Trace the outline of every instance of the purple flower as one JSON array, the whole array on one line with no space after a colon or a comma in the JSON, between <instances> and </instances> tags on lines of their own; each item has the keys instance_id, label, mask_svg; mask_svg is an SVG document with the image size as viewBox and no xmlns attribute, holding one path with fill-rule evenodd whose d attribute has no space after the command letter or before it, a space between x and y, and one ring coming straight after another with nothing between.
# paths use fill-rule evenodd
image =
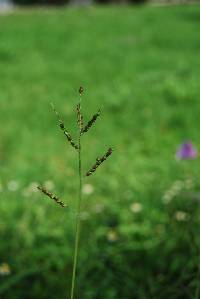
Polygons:
<instances>
[{"instance_id":1,"label":"purple flower","mask_svg":"<svg viewBox=\"0 0 200 299\"><path fill-rule=\"evenodd\" d=\"M197 150L196 149L191 142L186 142L182 144L178 150L176 154L176 157L179 159L193 159L197 158L198 154Z\"/></svg>"}]
</instances>

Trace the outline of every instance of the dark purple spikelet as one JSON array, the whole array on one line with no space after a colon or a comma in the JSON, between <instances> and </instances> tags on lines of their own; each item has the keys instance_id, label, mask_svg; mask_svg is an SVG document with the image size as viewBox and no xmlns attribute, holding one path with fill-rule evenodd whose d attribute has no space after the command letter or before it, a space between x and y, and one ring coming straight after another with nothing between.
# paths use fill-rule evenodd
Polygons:
<instances>
[{"instance_id":1,"label":"dark purple spikelet","mask_svg":"<svg viewBox=\"0 0 200 299\"><path fill-rule=\"evenodd\" d=\"M71 145L73 147L77 150L78 150L78 146L74 141L71 135L67 129L65 127L63 122L60 122L60 127L66 137L68 141Z\"/></svg>"},{"instance_id":2,"label":"dark purple spikelet","mask_svg":"<svg viewBox=\"0 0 200 299\"><path fill-rule=\"evenodd\" d=\"M105 154L100 158L98 158L97 157L96 162L86 174L86 176L89 176L96 171L97 168L112 154L113 150L112 148L109 148Z\"/></svg>"},{"instance_id":3,"label":"dark purple spikelet","mask_svg":"<svg viewBox=\"0 0 200 299\"><path fill-rule=\"evenodd\" d=\"M73 139L70 133L69 134L69 130L65 127L64 123L60 117L53 104L52 102L51 105L51 106L58 119L60 129L62 130L68 141L71 145L73 147L77 150L78 150L78 146Z\"/></svg>"},{"instance_id":4,"label":"dark purple spikelet","mask_svg":"<svg viewBox=\"0 0 200 299\"><path fill-rule=\"evenodd\" d=\"M95 114L93 115L91 119L90 119L86 125L82 130L82 134L87 132L92 126L96 121L98 117L99 117L101 113L100 110Z\"/></svg>"},{"instance_id":5,"label":"dark purple spikelet","mask_svg":"<svg viewBox=\"0 0 200 299\"><path fill-rule=\"evenodd\" d=\"M77 121L78 127L79 127L81 132L82 132L83 126L83 116L81 112L81 107L80 102L77 106Z\"/></svg>"},{"instance_id":6,"label":"dark purple spikelet","mask_svg":"<svg viewBox=\"0 0 200 299\"><path fill-rule=\"evenodd\" d=\"M81 97L82 93L83 95L84 89L81 85L79 88L79 93Z\"/></svg>"},{"instance_id":7,"label":"dark purple spikelet","mask_svg":"<svg viewBox=\"0 0 200 299\"><path fill-rule=\"evenodd\" d=\"M52 199L58 204L62 207L64 207L62 208L66 207L66 204L62 201L54 194L50 192L45 188L41 186L36 187L39 189L37 190L39 190L50 198Z\"/></svg>"},{"instance_id":8,"label":"dark purple spikelet","mask_svg":"<svg viewBox=\"0 0 200 299\"><path fill-rule=\"evenodd\" d=\"M176 154L177 159L183 160L190 159L196 159L198 155L198 153L196 149L193 144L189 141L190 142L186 142L181 145Z\"/></svg>"}]
</instances>

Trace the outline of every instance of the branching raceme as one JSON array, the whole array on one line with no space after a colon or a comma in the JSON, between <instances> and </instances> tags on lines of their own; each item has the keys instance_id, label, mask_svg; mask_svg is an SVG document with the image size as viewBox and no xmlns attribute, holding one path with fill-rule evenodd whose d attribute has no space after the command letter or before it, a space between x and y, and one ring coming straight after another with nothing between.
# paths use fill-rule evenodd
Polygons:
<instances>
[{"instance_id":1,"label":"branching raceme","mask_svg":"<svg viewBox=\"0 0 200 299\"><path fill-rule=\"evenodd\" d=\"M78 162L79 184L79 195L77 204L76 217L75 241L74 255L73 262L72 280L71 289L70 299L74 299L74 295L76 278L77 267L78 255L79 244L80 232L80 217L82 198L82 185L83 173L82 169L81 140L82 135L89 131L89 130L96 122L100 115L100 110L95 114L92 117L84 126L84 120L81 109L81 101L83 93L83 87L79 87L79 102L76 107L77 115L78 137L78 142L74 141L69 131L66 127L63 121L60 117L53 104L52 103L52 108L56 115L58 119L59 126L67 140L70 145L77 151L78 155ZM112 154L113 150L112 148L108 148L108 149L102 157L97 158L93 166L86 172L84 176L87 177L93 174L102 163L107 160L108 157ZM68 206L55 195L42 186L38 186L39 190L62 207L63 208Z\"/></svg>"}]
</instances>

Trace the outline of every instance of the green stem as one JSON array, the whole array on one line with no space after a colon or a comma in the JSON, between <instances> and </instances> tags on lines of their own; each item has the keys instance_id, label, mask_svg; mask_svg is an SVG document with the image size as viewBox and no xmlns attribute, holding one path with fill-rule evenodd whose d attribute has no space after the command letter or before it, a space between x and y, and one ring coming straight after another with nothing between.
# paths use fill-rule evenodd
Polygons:
<instances>
[{"instance_id":1,"label":"green stem","mask_svg":"<svg viewBox=\"0 0 200 299\"><path fill-rule=\"evenodd\" d=\"M80 234L80 216L82 197L82 173L81 154L81 131L79 127L78 144L79 148L78 149L78 160L79 178L79 194L77 208L76 220L75 239L75 247L74 251L73 268L72 277L71 292L70 299L74 299L74 294L76 278L77 266L78 253Z\"/></svg>"}]
</instances>

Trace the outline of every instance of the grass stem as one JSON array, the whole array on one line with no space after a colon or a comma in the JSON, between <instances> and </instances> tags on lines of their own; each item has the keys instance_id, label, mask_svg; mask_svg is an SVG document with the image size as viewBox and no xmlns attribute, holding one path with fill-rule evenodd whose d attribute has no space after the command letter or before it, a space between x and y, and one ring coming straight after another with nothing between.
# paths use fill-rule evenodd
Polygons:
<instances>
[{"instance_id":1,"label":"grass stem","mask_svg":"<svg viewBox=\"0 0 200 299\"><path fill-rule=\"evenodd\" d=\"M75 246L74 253L73 268L72 277L71 292L70 299L74 299L74 292L76 279L77 265L78 253L80 234L80 214L81 210L82 194L82 168L81 145L81 124L79 124L78 133L78 159L79 179L79 192L77 208L76 220L75 239ZM80 107L81 110L81 96L80 99L80 103L79 101Z\"/></svg>"}]
</instances>

